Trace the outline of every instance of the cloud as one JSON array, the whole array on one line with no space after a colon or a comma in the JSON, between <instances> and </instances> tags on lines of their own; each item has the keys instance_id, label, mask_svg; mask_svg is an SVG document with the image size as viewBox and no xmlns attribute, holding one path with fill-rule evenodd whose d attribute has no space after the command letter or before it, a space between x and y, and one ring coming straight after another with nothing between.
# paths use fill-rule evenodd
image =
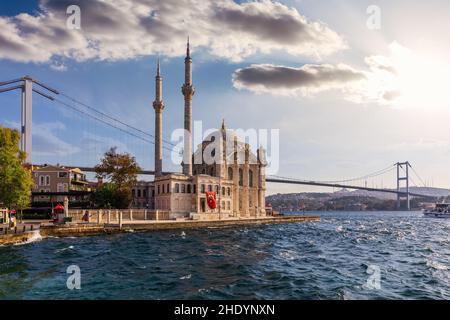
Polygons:
<instances>
[{"instance_id":1,"label":"cloud","mask_svg":"<svg viewBox=\"0 0 450 320\"><path fill-rule=\"evenodd\" d=\"M249 67L236 70L233 75L233 85L239 89L247 89L251 91L259 93L263 92L282 95L291 94L301 94L305 95L322 91L333 89L339 89L343 90L347 89L354 83L365 80L366 76L364 72L356 70L345 64L334 65L328 64L307 64L297 68L264 64L257 64Z\"/></svg>"},{"instance_id":2,"label":"cloud","mask_svg":"<svg viewBox=\"0 0 450 320\"><path fill-rule=\"evenodd\" d=\"M95 156L100 156L110 148L113 147L117 147L118 151L122 152L126 152L130 153L130 151L126 144L116 139L110 137L106 137L86 132L84 132L80 141L80 143L83 147L84 151L88 154L95 154Z\"/></svg>"},{"instance_id":3,"label":"cloud","mask_svg":"<svg viewBox=\"0 0 450 320\"><path fill-rule=\"evenodd\" d=\"M56 131L64 131L66 128L64 124L60 122L46 122L48 123L33 124L33 155L42 156L69 156L78 153L81 149L73 145L66 142L59 138L60 133ZM8 126L20 130L20 123L13 121L3 121Z\"/></svg>"},{"instance_id":4,"label":"cloud","mask_svg":"<svg viewBox=\"0 0 450 320\"><path fill-rule=\"evenodd\" d=\"M416 151L427 151L444 150L448 150L449 142L445 140L440 139L428 138L420 138L419 140L399 143L386 146L385 149L392 151L409 151L407 152Z\"/></svg>"},{"instance_id":5,"label":"cloud","mask_svg":"<svg viewBox=\"0 0 450 320\"><path fill-rule=\"evenodd\" d=\"M333 90L341 93L343 99L357 103L374 103L382 105L389 105L401 108L413 107L418 108L447 108L450 102L450 97L447 93L448 89L446 85L450 79L450 66L448 62L431 57L421 56L396 42L389 44L390 53L386 56L372 55L365 58L366 68L357 68L344 64L306 64L300 67L295 67L266 64L256 64L236 70L233 74L232 81L235 88L248 90L257 93L269 93L273 95L291 95L306 96Z\"/></svg>"},{"instance_id":6,"label":"cloud","mask_svg":"<svg viewBox=\"0 0 450 320\"><path fill-rule=\"evenodd\" d=\"M78 153L80 150L80 148L76 146L66 142L59 138L60 134L60 131L64 131L66 128L64 124L60 122L54 122L50 123L42 123L34 126L33 131L33 152L35 155L46 156L59 156L64 157L72 155Z\"/></svg>"},{"instance_id":7,"label":"cloud","mask_svg":"<svg viewBox=\"0 0 450 320\"><path fill-rule=\"evenodd\" d=\"M254 54L283 50L293 55L317 56L328 55L346 48L346 44L342 37L322 22L309 21L295 9L277 2L265 1L246 2L238 4L231 0L206 1L202 0L111 0L107 1L93 0L40 0L40 13L35 16L23 13L13 17L0 17L0 58L24 62L49 62L57 56L82 61L89 59L111 60L130 59L145 55L162 54L170 57L183 55L186 36L190 35L193 48L206 50L212 56L233 61L239 61ZM78 5L81 10L81 30L71 30L66 27L67 14L66 10L69 5Z\"/></svg>"},{"instance_id":8,"label":"cloud","mask_svg":"<svg viewBox=\"0 0 450 320\"><path fill-rule=\"evenodd\" d=\"M67 71L68 68L67 67L65 64L55 61L53 61L51 65L50 66L50 67L52 70L62 72Z\"/></svg>"}]
</instances>

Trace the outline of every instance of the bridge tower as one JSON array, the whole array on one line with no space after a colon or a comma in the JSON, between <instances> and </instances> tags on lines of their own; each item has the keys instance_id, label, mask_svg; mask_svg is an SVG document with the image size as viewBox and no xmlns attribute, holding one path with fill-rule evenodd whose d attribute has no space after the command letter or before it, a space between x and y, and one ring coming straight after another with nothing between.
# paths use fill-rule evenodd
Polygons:
<instances>
[{"instance_id":1,"label":"bridge tower","mask_svg":"<svg viewBox=\"0 0 450 320\"><path fill-rule=\"evenodd\" d=\"M409 167L411 167L410 163L407 161L405 162L396 162L397 170L397 209L399 210L401 206L400 201L401 201L400 188L401 181L405 181L406 183L406 206L407 210L410 210L410 204L409 183ZM403 175L402 176L400 172L403 167L405 170L405 174Z\"/></svg>"},{"instance_id":2,"label":"bridge tower","mask_svg":"<svg viewBox=\"0 0 450 320\"><path fill-rule=\"evenodd\" d=\"M20 83L12 87L0 88L0 93L10 91L17 89L21 89L21 127L20 131L21 133L20 150L26 152L26 157L25 162L31 164L32 162L32 93L35 92L48 99L53 100L55 99L53 97L33 87L33 83L55 94L60 94L57 90L53 89L29 76L25 76L18 79L8 81L0 82L0 87L11 84Z\"/></svg>"}]
</instances>

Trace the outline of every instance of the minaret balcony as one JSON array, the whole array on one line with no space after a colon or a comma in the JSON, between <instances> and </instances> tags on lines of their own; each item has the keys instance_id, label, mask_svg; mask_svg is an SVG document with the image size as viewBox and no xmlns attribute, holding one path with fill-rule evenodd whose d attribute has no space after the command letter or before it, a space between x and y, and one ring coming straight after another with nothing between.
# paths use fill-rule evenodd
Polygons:
<instances>
[{"instance_id":1,"label":"minaret balcony","mask_svg":"<svg viewBox=\"0 0 450 320\"><path fill-rule=\"evenodd\" d=\"M193 96L195 92L195 89L193 85L185 84L184 84L181 89L182 89L182 94L185 96Z\"/></svg>"},{"instance_id":2,"label":"minaret balcony","mask_svg":"<svg viewBox=\"0 0 450 320\"><path fill-rule=\"evenodd\" d=\"M160 112L164 110L164 105L163 101L154 101L153 104L153 108L154 108L156 112Z\"/></svg>"}]
</instances>

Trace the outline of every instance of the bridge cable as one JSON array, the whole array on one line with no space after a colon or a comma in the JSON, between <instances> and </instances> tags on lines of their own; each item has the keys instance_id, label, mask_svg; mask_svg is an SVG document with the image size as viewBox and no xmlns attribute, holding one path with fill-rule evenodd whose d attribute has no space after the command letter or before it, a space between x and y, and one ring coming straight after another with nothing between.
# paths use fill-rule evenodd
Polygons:
<instances>
[{"instance_id":1,"label":"bridge cable","mask_svg":"<svg viewBox=\"0 0 450 320\"><path fill-rule=\"evenodd\" d=\"M414 168L411 166L409 167L411 168L413 172L417 177L420 181L424 187L426 187L426 183L424 181Z\"/></svg>"},{"instance_id":2,"label":"bridge cable","mask_svg":"<svg viewBox=\"0 0 450 320\"><path fill-rule=\"evenodd\" d=\"M140 133L150 137L155 138L155 136L140 129L130 125L118 119L103 112L72 97L62 92L60 92L60 94L75 103L83 106L105 117L129 128L135 130ZM166 143L174 147L177 147L177 145L171 142L164 139L162 139L164 143Z\"/></svg>"},{"instance_id":3,"label":"bridge cable","mask_svg":"<svg viewBox=\"0 0 450 320\"><path fill-rule=\"evenodd\" d=\"M155 142L140 136L134 133L119 127L111 123L93 115L88 113L73 106L57 98L54 98L54 101L66 107L79 113L89 117L106 125L116 129L122 132L139 139L146 142L153 144L155 144ZM163 145L162 148L164 148L167 150L172 151L172 149Z\"/></svg>"},{"instance_id":4,"label":"bridge cable","mask_svg":"<svg viewBox=\"0 0 450 320\"><path fill-rule=\"evenodd\" d=\"M370 173L364 176L341 180L329 181L312 181L310 182L327 183L338 183L355 181L360 180L364 180L368 178L376 177L391 171L394 169L394 165L385 168L381 170L376 171L372 173ZM291 178L274 175L271 176L274 177L291 181L303 181L305 182L309 180Z\"/></svg>"}]
</instances>

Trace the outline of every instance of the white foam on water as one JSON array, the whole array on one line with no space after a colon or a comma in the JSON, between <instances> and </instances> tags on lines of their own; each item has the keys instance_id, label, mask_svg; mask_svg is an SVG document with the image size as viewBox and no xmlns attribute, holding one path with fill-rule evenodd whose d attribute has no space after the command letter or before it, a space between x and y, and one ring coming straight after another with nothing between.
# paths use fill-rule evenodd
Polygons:
<instances>
[{"instance_id":1,"label":"white foam on water","mask_svg":"<svg viewBox=\"0 0 450 320\"><path fill-rule=\"evenodd\" d=\"M282 259L291 261L296 259L297 257L297 256L296 252L288 250L287 250L279 252L279 255Z\"/></svg>"},{"instance_id":2,"label":"white foam on water","mask_svg":"<svg viewBox=\"0 0 450 320\"><path fill-rule=\"evenodd\" d=\"M431 260L427 260L427 266L433 268L437 270L446 270L448 269L447 266L436 261Z\"/></svg>"},{"instance_id":3,"label":"white foam on water","mask_svg":"<svg viewBox=\"0 0 450 320\"><path fill-rule=\"evenodd\" d=\"M191 278L191 274L190 274L183 276L178 279L183 280L190 279Z\"/></svg>"},{"instance_id":4,"label":"white foam on water","mask_svg":"<svg viewBox=\"0 0 450 320\"><path fill-rule=\"evenodd\" d=\"M40 234L39 230L36 230L32 231L33 235L24 242L15 243L14 245L22 245L31 243L41 241L43 239L41 235Z\"/></svg>"},{"instance_id":5,"label":"white foam on water","mask_svg":"<svg viewBox=\"0 0 450 320\"><path fill-rule=\"evenodd\" d=\"M180 235L183 239L186 237L186 234L183 230Z\"/></svg>"},{"instance_id":6,"label":"white foam on water","mask_svg":"<svg viewBox=\"0 0 450 320\"><path fill-rule=\"evenodd\" d=\"M68 250L74 249L74 246L70 245L71 246L64 248L55 250L57 251L54 252L58 252L56 253L61 252Z\"/></svg>"},{"instance_id":7,"label":"white foam on water","mask_svg":"<svg viewBox=\"0 0 450 320\"><path fill-rule=\"evenodd\" d=\"M343 232L343 226L341 225L335 228L337 229L334 229L338 232Z\"/></svg>"}]
</instances>

